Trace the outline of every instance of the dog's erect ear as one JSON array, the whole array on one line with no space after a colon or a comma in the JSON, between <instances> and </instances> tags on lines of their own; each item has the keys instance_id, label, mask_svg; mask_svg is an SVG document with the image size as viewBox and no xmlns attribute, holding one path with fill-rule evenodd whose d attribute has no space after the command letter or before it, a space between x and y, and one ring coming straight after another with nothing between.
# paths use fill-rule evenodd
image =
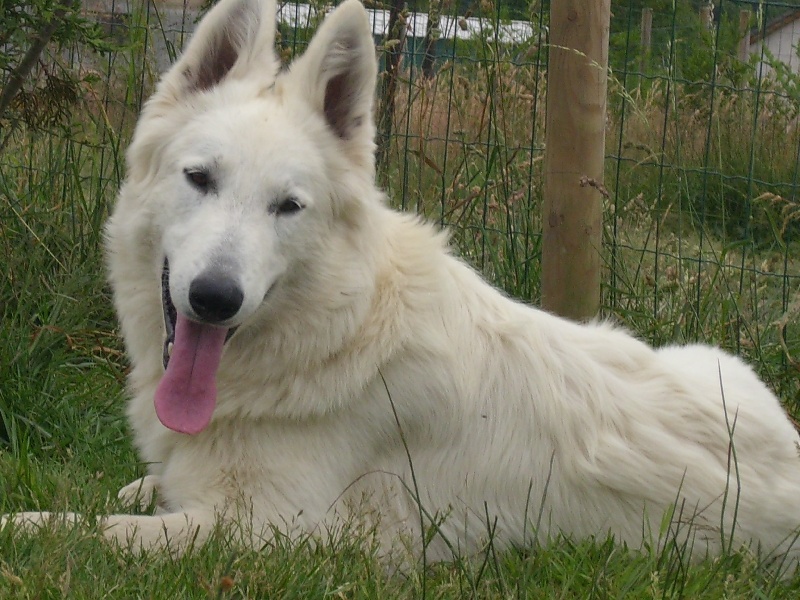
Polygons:
<instances>
[{"instance_id":1,"label":"dog's erect ear","mask_svg":"<svg viewBox=\"0 0 800 600\"><path fill-rule=\"evenodd\" d=\"M371 145L374 134L372 118L374 92L377 75L377 63L369 19L365 9L357 0L346 0L325 19L302 57L293 63L285 85L298 87L299 97L307 98L311 105L323 115L334 133L343 140L368 141Z\"/></svg>"},{"instance_id":2,"label":"dog's erect ear","mask_svg":"<svg viewBox=\"0 0 800 600\"><path fill-rule=\"evenodd\" d=\"M198 26L183 55L164 78L164 83L174 95L179 96L213 88L227 77L256 77L270 83L274 82L279 66L279 61L274 50L276 22L277 18L275 0L222 0L211 9Z\"/></svg>"}]
</instances>

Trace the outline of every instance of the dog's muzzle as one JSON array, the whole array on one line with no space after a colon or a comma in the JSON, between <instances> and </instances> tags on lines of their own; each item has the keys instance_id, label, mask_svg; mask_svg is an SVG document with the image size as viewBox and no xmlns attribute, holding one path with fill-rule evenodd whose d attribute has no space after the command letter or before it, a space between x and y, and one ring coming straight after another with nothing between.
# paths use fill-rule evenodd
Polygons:
<instances>
[{"instance_id":1,"label":"dog's muzzle","mask_svg":"<svg viewBox=\"0 0 800 600\"><path fill-rule=\"evenodd\" d=\"M175 341L175 332L177 320L177 310L172 300L169 288L170 267L168 259L165 257L162 270L161 279L161 293L162 307L166 336L163 347L162 354L163 367L166 371ZM226 336L225 341L229 341L231 337L237 330L238 326L229 329Z\"/></svg>"}]
</instances>

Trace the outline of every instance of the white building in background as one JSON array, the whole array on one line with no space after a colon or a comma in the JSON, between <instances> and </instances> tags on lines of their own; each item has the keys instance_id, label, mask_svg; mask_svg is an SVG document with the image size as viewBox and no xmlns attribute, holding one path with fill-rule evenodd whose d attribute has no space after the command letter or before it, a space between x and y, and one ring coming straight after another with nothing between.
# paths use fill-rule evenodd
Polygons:
<instances>
[{"instance_id":1,"label":"white building in background","mask_svg":"<svg viewBox=\"0 0 800 600\"><path fill-rule=\"evenodd\" d=\"M752 29L749 36L748 54L751 55L762 56L764 47L778 60L788 65L794 73L800 73L800 56L798 56L798 44L800 44L800 9L793 9L776 19L768 21L765 25ZM765 62L760 61L761 75L768 75L771 69Z\"/></svg>"},{"instance_id":2,"label":"white building in background","mask_svg":"<svg viewBox=\"0 0 800 600\"><path fill-rule=\"evenodd\" d=\"M168 67L172 56L179 54L195 27L200 8L205 0L82 0L84 11L93 15L102 23L124 26L132 13L137 12L145 14L148 22L158 29L158 33L152 36L153 52L158 70ZM537 36L543 36L543 32L536 28L528 21L502 21L495 30L491 20L475 17L457 17L442 15L439 24L438 40L486 38L497 39L501 44L519 45ZM304 28L318 19L317 8L305 3L279 2L278 20L286 26ZM428 15L424 13L411 13L406 22L406 39L422 39L426 34L428 23ZM389 11L380 9L368 8L373 34L378 39L384 38L388 28Z\"/></svg>"}]
</instances>

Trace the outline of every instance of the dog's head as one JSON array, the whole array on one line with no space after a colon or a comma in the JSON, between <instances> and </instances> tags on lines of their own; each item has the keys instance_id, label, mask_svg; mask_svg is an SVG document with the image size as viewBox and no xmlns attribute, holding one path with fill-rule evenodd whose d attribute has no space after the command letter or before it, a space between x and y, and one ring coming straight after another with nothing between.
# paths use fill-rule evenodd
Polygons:
<instances>
[{"instance_id":1,"label":"dog's head","mask_svg":"<svg viewBox=\"0 0 800 600\"><path fill-rule=\"evenodd\" d=\"M222 0L205 16L181 59L170 69L145 107L128 154L128 177L108 228L113 276L115 255L132 250L142 254L162 283L162 300L166 335L163 358L166 370L155 397L158 416L167 427L190 434L202 430L210 421L216 397L215 376L226 341L238 327L244 327L268 308L271 297L298 266L318 259L333 231L351 227L366 200L353 190L372 187L374 178L373 101L377 64L367 13L357 0L347 0L326 18L302 56L282 73L274 48L276 16L274 0Z\"/></svg>"}]
</instances>

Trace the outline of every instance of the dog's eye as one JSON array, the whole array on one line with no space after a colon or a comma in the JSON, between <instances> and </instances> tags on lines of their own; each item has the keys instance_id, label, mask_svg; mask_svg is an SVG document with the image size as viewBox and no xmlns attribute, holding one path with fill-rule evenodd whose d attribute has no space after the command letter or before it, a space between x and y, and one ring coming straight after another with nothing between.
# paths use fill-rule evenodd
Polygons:
<instances>
[{"instance_id":1,"label":"dog's eye","mask_svg":"<svg viewBox=\"0 0 800 600\"><path fill-rule=\"evenodd\" d=\"M205 191L209 189L211 185L211 180L208 172L198 169L185 169L184 173L187 179L193 186L202 191Z\"/></svg>"},{"instance_id":2,"label":"dog's eye","mask_svg":"<svg viewBox=\"0 0 800 600\"><path fill-rule=\"evenodd\" d=\"M287 215L294 214L305 208L305 207L297 198L290 196L277 203L274 207L274 212L279 215Z\"/></svg>"}]
</instances>

